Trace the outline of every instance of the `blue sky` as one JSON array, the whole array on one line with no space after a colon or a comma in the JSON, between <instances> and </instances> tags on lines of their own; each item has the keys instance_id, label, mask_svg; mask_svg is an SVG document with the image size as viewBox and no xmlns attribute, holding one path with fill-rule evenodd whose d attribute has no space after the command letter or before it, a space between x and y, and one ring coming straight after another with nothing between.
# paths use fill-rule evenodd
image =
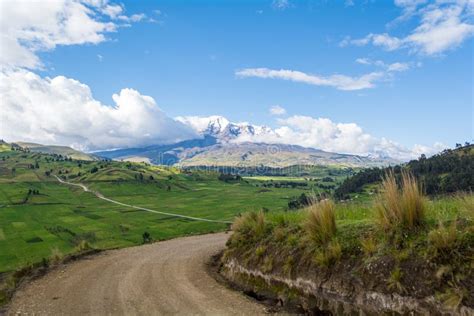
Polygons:
<instances>
[{"instance_id":1,"label":"blue sky","mask_svg":"<svg viewBox=\"0 0 474 316\"><path fill-rule=\"evenodd\" d=\"M69 45L58 44L51 48L34 51L44 66L29 69L43 78L61 76L76 79L90 88L95 99L106 105L113 105L112 95L127 87L136 90L142 95L151 96L168 117L222 115L233 121L245 121L277 128L282 124L268 112L271 106L278 105L286 109L288 118L295 115L329 119L337 123L355 123L367 133L378 138L387 138L409 148L417 144L430 146L437 142L452 146L457 142L473 140L473 88L472 29L468 27L468 33L447 35L460 37L448 42L445 47L429 50L428 45L406 40L395 48L377 44L369 34L389 34L390 38L404 39L421 25L429 10L450 8L433 2L413 7L401 1L396 4L390 1L126 1L116 2L127 16L144 13L143 18L126 26L118 22L116 32L103 32L105 38L99 42ZM323 79L338 74L353 78L377 72L380 77L370 81L370 87L347 87L338 83L326 85L309 84L296 79L283 80L279 73L270 78L255 74L239 76L238 71L258 68L296 71ZM464 5L464 11L458 17L458 23L472 28L472 5L462 1L454 1L448 5ZM396 63L403 64L403 71L389 71L387 67ZM367 43L355 43L363 38Z\"/></svg>"}]
</instances>

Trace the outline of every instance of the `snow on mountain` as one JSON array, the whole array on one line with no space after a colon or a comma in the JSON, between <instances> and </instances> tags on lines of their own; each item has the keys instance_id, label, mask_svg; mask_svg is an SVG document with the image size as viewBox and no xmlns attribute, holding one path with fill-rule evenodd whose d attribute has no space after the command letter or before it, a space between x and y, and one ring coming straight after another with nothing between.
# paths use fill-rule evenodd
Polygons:
<instances>
[{"instance_id":1,"label":"snow on mountain","mask_svg":"<svg viewBox=\"0 0 474 316\"><path fill-rule=\"evenodd\" d=\"M218 115L208 116L210 117L188 116L179 116L174 119L178 121L193 128L195 131L202 135L207 135L216 136L220 134L230 123L226 118Z\"/></svg>"},{"instance_id":2,"label":"snow on mountain","mask_svg":"<svg viewBox=\"0 0 474 316\"><path fill-rule=\"evenodd\" d=\"M274 133L272 129L266 126L253 125L247 122L234 123L221 116L212 116L206 117L190 116L180 117L175 118L176 120L189 126L201 135L206 136L206 135L216 137L219 142L227 143L228 142L236 142L251 141L256 136L261 136L267 134L272 134Z\"/></svg>"}]
</instances>

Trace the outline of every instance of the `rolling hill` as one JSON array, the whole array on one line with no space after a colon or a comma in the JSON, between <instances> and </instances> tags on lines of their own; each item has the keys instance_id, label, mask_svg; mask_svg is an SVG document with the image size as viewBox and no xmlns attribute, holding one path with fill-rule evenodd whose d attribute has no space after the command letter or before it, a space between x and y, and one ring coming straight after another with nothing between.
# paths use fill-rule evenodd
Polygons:
<instances>
[{"instance_id":1,"label":"rolling hill","mask_svg":"<svg viewBox=\"0 0 474 316\"><path fill-rule=\"evenodd\" d=\"M140 148L123 149L111 151L96 152L100 156L118 160L141 159L148 158L152 164L175 165L185 167L208 166L256 167L263 166L277 168L299 165L333 166L344 167L366 167L383 166L396 163L397 161L385 158L381 159L377 158L327 152L321 150L293 145L281 145L249 142L241 143L228 142L222 141L214 136L207 135L201 139L191 140L169 145L158 145Z\"/></svg>"},{"instance_id":2,"label":"rolling hill","mask_svg":"<svg viewBox=\"0 0 474 316\"><path fill-rule=\"evenodd\" d=\"M414 174L420 181L427 194L436 194L451 193L459 191L473 192L474 186L474 145L467 144L453 150L447 149L440 153L429 158L422 156L417 160L413 160L405 164L392 167L382 168L370 168L363 170L344 181L335 192L335 196L340 199L348 198L350 194L362 192L375 183L379 183L384 175L388 172L393 171L398 177L403 169L408 170Z\"/></svg>"},{"instance_id":3,"label":"rolling hill","mask_svg":"<svg viewBox=\"0 0 474 316\"><path fill-rule=\"evenodd\" d=\"M44 145L35 143L21 142L12 143L12 146L18 146L24 149L27 149L32 152L36 152L48 154L54 154L59 155L66 156L70 158L78 160L93 161L100 160L100 157L92 154L85 153L67 146Z\"/></svg>"}]
</instances>

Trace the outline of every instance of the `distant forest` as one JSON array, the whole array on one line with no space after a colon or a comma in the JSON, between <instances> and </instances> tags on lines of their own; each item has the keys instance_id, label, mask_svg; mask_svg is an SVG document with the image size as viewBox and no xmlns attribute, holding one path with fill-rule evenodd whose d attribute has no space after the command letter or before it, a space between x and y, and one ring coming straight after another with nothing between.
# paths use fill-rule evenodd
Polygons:
<instances>
[{"instance_id":1,"label":"distant forest","mask_svg":"<svg viewBox=\"0 0 474 316\"><path fill-rule=\"evenodd\" d=\"M347 199L350 193L362 192L364 185L380 182L379 181L391 169L399 178L403 169L411 171L420 181L426 194L431 195L456 192L461 191L472 191L474 188L474 146L466 142L464 146L457 144L455 150L447 149L440 153L429 158L423 155L418 159L411 161L405 164L392 167L365 169L344 180L342 184L336 189L334 194L337 199Z\"/></svg>"}]
</instances>

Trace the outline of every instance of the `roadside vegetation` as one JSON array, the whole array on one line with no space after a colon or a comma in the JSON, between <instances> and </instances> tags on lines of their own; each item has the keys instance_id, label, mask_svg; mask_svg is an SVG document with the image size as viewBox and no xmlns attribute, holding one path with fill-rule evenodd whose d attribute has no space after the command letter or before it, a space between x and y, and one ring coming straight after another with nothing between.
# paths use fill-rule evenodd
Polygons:
<instances>
[{"instance_id":1,"label":"roadside vegetation","mask_svg":"<svg viewBox=\"0 0 474 316\"><path fill-rule=\"evenodd\" d=\"M440 153L427 159L423 154L418 160L413 160L402 166L395 166L384 168L370 168L359 171L355 175L344 180L340 186L335 190L335 194L336 199L343 200L351 199L359 195L364 195L364 193L376 193L378 188L377 184L384 175L389 172L394 174L399 180L402 176L403 170L408 170L415 176L422 186L426 194L433 195L451 193L461 191L465 191L469 192L474 190L474 146L466 142L464 145L456 144L456 150L447 149Z\"/></svg>"},{"instance_id":2,"label":"roadside vegetation","mask_svg":"<svg viewBox=\"0 0 474 316\"><path fill-rule=\"evenodd\" d=\"M311 280L318 284L340 284L341 288L353 288L352 292L363 291L373 291L386 294L395 294L421 299L432 296L448 310L457 310L462 306L474 307L474 195L470 193L461 193L427 199L413 174L406 169L398 177L392 172L386 173L376 196L372 201L335 203L329 199L314 199L309 206L299 211L286 212L245 214L238 218L233 225L234 233L228 242L228 247L222 259L224 263L235 260L247 268L283 278ZM289 297L302 294L292 293L293 289L246 278L246 282L257 290L270 291L278 297Z\"/></svg>"}]
</instances>

